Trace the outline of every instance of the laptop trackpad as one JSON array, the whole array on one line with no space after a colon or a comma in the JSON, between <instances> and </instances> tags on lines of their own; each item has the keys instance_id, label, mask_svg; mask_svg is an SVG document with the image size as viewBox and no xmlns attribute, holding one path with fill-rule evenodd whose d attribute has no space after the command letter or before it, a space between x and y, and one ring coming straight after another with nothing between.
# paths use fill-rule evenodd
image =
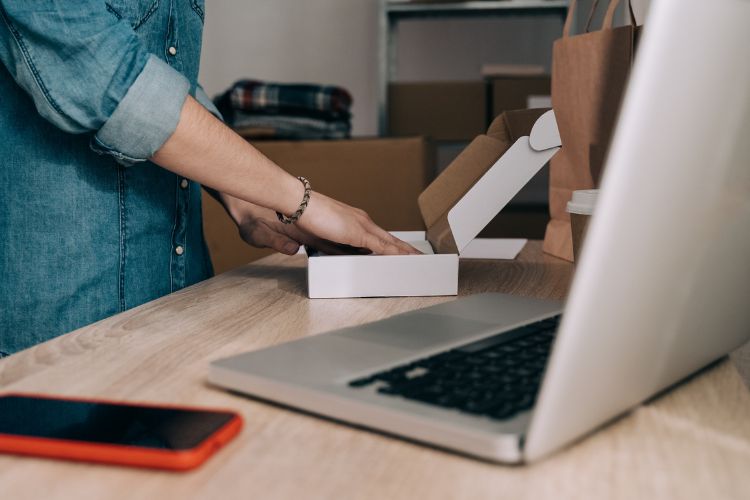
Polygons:
<instances>
[{"instance_id":1,"label":"laptop trackpad","mask_svg":"<svg viewBox=\"0 0 750 500\"><path fill-rule=\"evenodd\" d=\"M433 346L437 346L462 340L481 333L499 330L497 325L450 316L446 316L424 313L417 313L396 316L379 322L352 328L337 334L344 337L381 345L385 345L410 350L420 350Z\"/></svg>"}]
</instances>

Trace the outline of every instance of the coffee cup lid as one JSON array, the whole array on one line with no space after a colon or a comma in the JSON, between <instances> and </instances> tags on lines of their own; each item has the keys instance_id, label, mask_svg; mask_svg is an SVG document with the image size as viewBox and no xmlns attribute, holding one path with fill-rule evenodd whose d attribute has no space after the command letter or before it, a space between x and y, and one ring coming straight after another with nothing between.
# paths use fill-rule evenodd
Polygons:
<instances>
[{"instance_id":1,"label":"coffee cup lid","mask_svg":"<svg viewBox=\"0 0 750 500\"><path fill-rule=\"evenodd\" d=\"M573 192L572 199L567 204L567 212L576 214L587 215L591 215L595 207L599 191L597 188L592 190L578 190Z\"/></svg>"}]
</instances>

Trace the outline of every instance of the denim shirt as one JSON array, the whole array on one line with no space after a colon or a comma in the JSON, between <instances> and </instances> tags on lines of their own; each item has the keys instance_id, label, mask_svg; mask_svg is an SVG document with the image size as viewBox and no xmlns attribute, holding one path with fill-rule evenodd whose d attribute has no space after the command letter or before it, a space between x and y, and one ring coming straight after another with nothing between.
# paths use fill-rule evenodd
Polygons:
<instances>
[{"instance_id":1,"label":"denim shirt","mask_svg":"<svg viewBox=\"0 0 750 500\"><path fill-rule=\"evenodd\" d=\"M212 271L202 232L200 186L147 161L173 133L188 93L218 114L197 83L204 11L203 0L0 0L0 258L0 353L12 353L177 290L210 276Z\"/></svg>"}]
</instances>

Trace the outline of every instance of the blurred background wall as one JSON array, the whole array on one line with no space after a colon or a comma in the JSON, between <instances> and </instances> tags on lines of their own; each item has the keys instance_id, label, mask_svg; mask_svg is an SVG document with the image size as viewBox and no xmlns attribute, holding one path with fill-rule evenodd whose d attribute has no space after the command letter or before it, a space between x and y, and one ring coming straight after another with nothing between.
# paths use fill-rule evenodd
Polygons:
<instances>
[{"instance_id":1,"label":"blurred background wall","mask_svg":"<svg viewBox=\"0 0 750 500\"><path fill-rule=\"evenodd\" d=\"M282 82L305 81L336 84L347 88L354 96L354 135L375 135L377 131L377 0L207 0L201 76L201 80L210 96L222 91L242 76ZM532 18L500 18L415 21L400 24L397 81L440 80L475 80L480 78L480 68L483 63L534 63L549 66L552 42L560 35L561 22L555 15ZM649 0L633 0L637 12L643 12ZM591 0L582 0L580 12L586 12Z\"/></svg>"},{"instance_id":2,"label":"blurred background wall","mask_svg":"<svg viewBox=\"0 0 750 500\"><path fill-rule=\"evenodd\" d=\"M549 70L553 42L561 35L562 19L558 12L544 15L401 21L397 29L398 43L395 82L400 82L389 99L401 128L410 130L407 135L429 133L436 141L427 144L413 139L381 139L377 141L319 141L315 143L254 142L264 153L294 174L312 176L321 191L363 208L388 229L420 229L422 224L415 200L423 188L464 149L470 140L486 128L487 110L525 108L525 95L517 100L507 86L501 87L508 96L496 99L494 80L491 86L482 81L481 66L486 63L539 65ZM378 55L378 0L206 0L206 20L201 73L201 80L210 96L218 94L242 77L272 81L329 83L344 86L354 95L353 130L355 136L377 135ZM543 168L482 234L487 237L509 237L542 238L548 218L548 172ZM240 239L234 225L217 203L205 196L204 214L206 238L218 273L271 253L246 246ZM399 192L390 191L387 206L367 196L371 187L398 177ZM578 32L584 24L593 0L581 0L577 15ZM607 0L600 0L601 11L591 25L599 26ZM542 83L530 84L531 79L512 85L515 90L528 84L541 89ZM633 5L640 16L646 5L643 0ZM409 128L402 117L416 118L416 126ZM403 82L442 82L412 86ZM467 84L444 84L451 81L474 81ZM546 95L548 90L535 90L531 93ZM625 9L620 9L620 21L625 20ZM391 130L397 135L404 135L404 130Z\"/></svg>"}]
</instances>

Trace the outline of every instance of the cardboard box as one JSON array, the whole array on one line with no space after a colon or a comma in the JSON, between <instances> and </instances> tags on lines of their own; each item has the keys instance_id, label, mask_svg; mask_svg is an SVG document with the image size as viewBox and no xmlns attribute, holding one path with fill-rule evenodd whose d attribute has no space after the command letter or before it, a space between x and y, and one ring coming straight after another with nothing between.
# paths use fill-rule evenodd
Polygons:
<instances>
[{"instance_id":1,"label":"cardboard box","mask_svg":"<svg viewBox=\"0 0 750 500\"><path fill-rule=\"evenodd\" d=\"M359 139L333 141L270 141L253 143L261 152L295 176L301 175L310 179L314 190L364 210L381 226L396 230L422 230L424 226L416 200L431 179L434 169L434 145L423 138ZM216 273L220 273L272 253L270 249L254 249L240 239L236 227L220 205L204 193L204 232Z\"/></svg>"},{"instance_id":2,"label":"cardboard box","mask_svg":"<svg viewBox=\"0 0 750 500\"><path fill-rule=\"evenodd\" d=\"M426 239L409 241L423 251L425 255L391 256L367 255L328 256L308 249L308 293L311 298L456 295L457 291L459 255L471 248L471 256L477 258L502 258L508 254L508 242L504 240L474 240L480 232L561 147L553 111L525 110L503 114L492 123L486 134L478 136L417 199L426 228Z\"/></svg>"},{"instance_id":3,"label":"cardboard box","mask_svg":"<svg viewBox=\"0 0 750 500\"><path fill-rule=\"evenodd\" d=\"M457 295L458 255L435 254L424 239L424 232L421 233L422 238L411 238L406 235L395 232L393 233L424 252L424 255L414 256L350 255L332 256L318 253L312 249L308 249L308 297L313 298L340 298L363 297Z\"/></svg>"},{"instance_id":4,"label":"cardboard box","mask_svg":"<svg viewBox=\"0 0 750 500\"><path fill-rule=\"evenodd\" d=\"M363 297L457 295L458 256L454 254L435 254L423 231L405 232L391 232L397 237L411 244L425 254L418 256L381 256L377 255L363 256L346 255L340 256L326 256L308 248L308 294L310 298L340 298ZM478 239L473 240L462 252L460 257L468 259L514 259L527 243L526 239Z\"/></svg>"},{"instance_id":5,"label":"cardboard box","mask_svg":"<svg viewBox=\"0 0 750 500\"><path fill-rule=\"evenodd\" d=\"M486 130L487 120L487 89L484 81L470 82L399 83L389 84L388 105L388 131L391 136L425 135L439 141L469 141Z\"/></svg>"},{"instance_id":6,"label":"cardboard box","mask_svg":"<svg viewBox=\"0 0 750 500\"><path fill-rule=\"evenodd\" d=\"M488 81L491 88L490 95L492 116L497 116L506 111L530 108L534 108L541 103L549 102L550 90L550 75L531 75L525 76L507 75L493 77Z\"/></svg>"}]
</instances>

